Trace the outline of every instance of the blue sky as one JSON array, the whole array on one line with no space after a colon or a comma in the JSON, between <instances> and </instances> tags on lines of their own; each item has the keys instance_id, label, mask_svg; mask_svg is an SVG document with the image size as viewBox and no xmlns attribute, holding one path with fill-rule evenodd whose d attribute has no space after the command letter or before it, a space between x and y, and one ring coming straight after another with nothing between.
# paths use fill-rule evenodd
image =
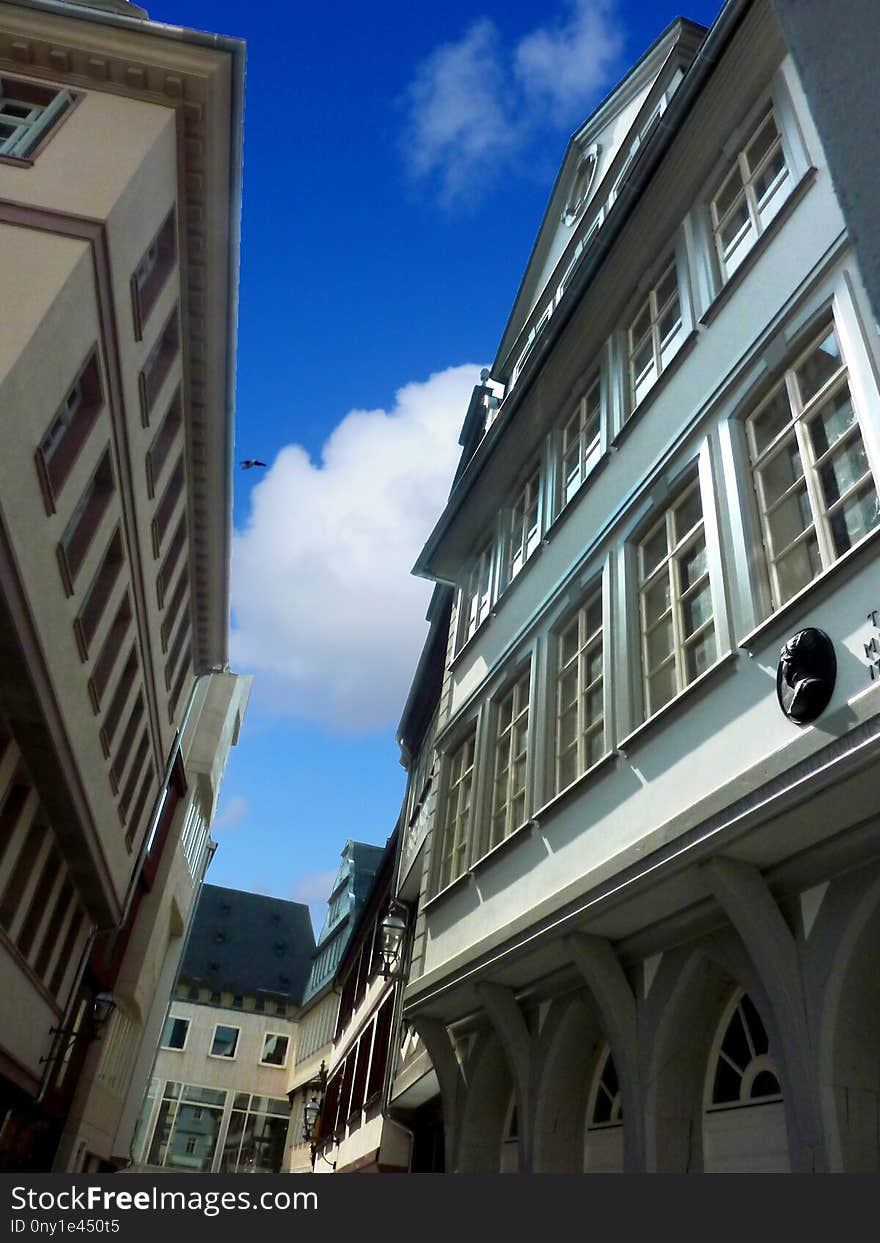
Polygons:
<instances>
[{"instance_id":1,"label":"blue sky","mask_svg":"<svg viewBox=\"0 0 880 1243\"><path fill-rule=\"evenodd\" d=\"M588 0L448 2L440 9L408 3L293 5L272 0L246 6L222 0L155 0L147 5L152 19L242 37L248 43L236 442L237 458L259 457L270 469L236 474L232 657L235 670L256 674L250 708L226 773L214 835L220 844L208 880L312 903L316 920L347 837L382 844L393 829L405 784L394 733L422 641L429 588L407 574L448 492L464 410L481 366L491 364L569 135L676 15L711 24L721 0Z\"/></svg>"}]
</instances>

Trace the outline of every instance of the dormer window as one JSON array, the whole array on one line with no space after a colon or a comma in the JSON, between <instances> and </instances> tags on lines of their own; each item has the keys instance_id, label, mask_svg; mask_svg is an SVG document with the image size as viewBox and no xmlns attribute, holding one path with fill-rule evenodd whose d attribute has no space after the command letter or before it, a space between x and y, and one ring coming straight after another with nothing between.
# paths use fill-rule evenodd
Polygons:
<instances>
[{"instance_id":1,"label":"dormer window","mask_svg":"<svg viewBox=\"0 0 880 1243\"><path fill-rule=\"evenodd\" d=\"M563 214L563 220L566 225L572 225L575 221L584 207L595 179L600 148L598 144L594 144L580 158L571 192Z\"/></svg>"}]
</instances>

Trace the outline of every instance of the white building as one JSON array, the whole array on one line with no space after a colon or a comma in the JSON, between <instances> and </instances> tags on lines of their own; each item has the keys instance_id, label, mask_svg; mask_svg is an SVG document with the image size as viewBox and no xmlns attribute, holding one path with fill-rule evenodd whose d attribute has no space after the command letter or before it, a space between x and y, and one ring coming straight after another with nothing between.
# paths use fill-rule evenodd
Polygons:
<instances>
[{"instance_id":1,"label":"white building","mask_svg":"<svg viewBox=\"0 0 880 1243\"><path fill-rule=\"evenodd\" d=\"M880 723L880 577L875 566L880 528L880 356L876 320L805 89L769 0L729 0L710 31L675 21L571 139L487 383L477 386L464 426L462 463L447 505L415 568L454 592L439 686L427 679L426 725L406 738L411 781L398 892L415 908L405 1018L417 1034L392 1091L391 1107L415 1116L440 1089L447 1170L859 1170L878 1169L880 853L876 797ZM781 648L806 630L788 663Z\"/></svg>"}]
</instances>

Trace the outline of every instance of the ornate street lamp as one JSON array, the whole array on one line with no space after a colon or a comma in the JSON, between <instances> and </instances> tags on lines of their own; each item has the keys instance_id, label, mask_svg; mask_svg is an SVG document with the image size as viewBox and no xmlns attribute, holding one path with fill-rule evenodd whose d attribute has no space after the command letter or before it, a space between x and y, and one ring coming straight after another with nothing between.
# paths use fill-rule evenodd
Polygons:
<instances>
[{"instance_id":1,"label":"ornate street lamp","mask_svg":"<svg viewBox=\"0 0 880 1243\"><path fill-rule=\"evenodd\" d=\"M388 911L380 925L380 953L383 978L387 979L399 970L401 963L402 949L407 926L404 908L392 901Z\"/></svg>"}]
</instances>

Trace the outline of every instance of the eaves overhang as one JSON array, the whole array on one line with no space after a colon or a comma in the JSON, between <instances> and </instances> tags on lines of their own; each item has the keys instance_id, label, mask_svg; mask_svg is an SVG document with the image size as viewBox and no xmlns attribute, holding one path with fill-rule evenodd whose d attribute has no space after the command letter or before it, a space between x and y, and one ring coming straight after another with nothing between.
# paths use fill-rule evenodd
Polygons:
<instances>
[{"instance_id":1,"label":"eaves overhang","mask_svg":"<svg viewBox=\"0 0 880 1243\"><path fill-rule=\"evenodd\" d=\"M553 350L579 302L627 224L641 196L657 170L744 17L754 0L728 0L707 34L691 66L659 122L650 143L646 145L573 278L571 284L540 337L516 385L503 402L494 421L452 489L446 505L411 571L417 576L454 585L460 576L462 562L472 553L474 544L496 511L501 498L496 487L485 486L502 449L510 453L510 428L547 356Z\"/></svg>"}]
</instances>

